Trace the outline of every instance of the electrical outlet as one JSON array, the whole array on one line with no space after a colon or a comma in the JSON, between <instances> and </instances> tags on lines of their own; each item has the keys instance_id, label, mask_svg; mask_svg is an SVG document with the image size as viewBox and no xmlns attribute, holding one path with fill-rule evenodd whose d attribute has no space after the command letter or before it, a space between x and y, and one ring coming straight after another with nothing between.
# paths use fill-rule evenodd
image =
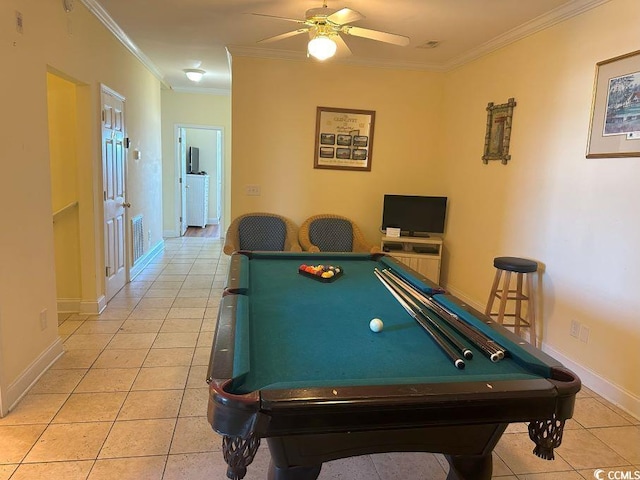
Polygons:
<instances>
[{"instance_id":1,"label":"electrical outlet","mask_svg":"<svg viewBox=\"0 0 640 480\"><path fill-rule=\"evenodd\" d=\"M246 185L245 188L245 194L248 196L260 196L261 192L260 186L258 185Z\"/></svg>"},{"instance_id":2,"label":"electrical outlet","mask_svg":"<svg viewBox=\"0 0 640 480\"><path fill-rule=\"evenodd\" d=\"M588 343L589 341L590 330L588 326L582 325L580 329L579 338L580 341L584 343Z\"/></svg>"},{"instance_id":3,"label":"electrical outlet","mask_svg":"<svg viewBox=\"0 0 640 480\"><path fill-rule=\"evenodd\" d=\"M570 330L570 335L576 338L578 338L580 334L581 326L581 324L575 320L572 320Z\"/></svg>"},{"instance_id":4,"label":"electrical outlet","mask_svg":"<svg viewBox=\"0 0 640 480\"><path fill-rule=\"evenodd\" d=\"M40 326L43 331L47 329L48 324L47 317L47 309L43 309L40 313Z\"/></svg>"}]
</instances>

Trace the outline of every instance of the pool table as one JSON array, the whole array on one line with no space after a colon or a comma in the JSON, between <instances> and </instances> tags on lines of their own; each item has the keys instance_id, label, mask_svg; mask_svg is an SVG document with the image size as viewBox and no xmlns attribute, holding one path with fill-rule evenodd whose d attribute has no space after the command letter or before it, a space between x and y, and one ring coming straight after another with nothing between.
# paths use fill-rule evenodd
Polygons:
<instances>
[{"instance_id":1,"label":"pool table","mask_svg":"<svg viewBox=\"0 0 640 480\"><path fill-rule=\"evenodd\" d=\"M560 444L565 420L572 416L575 397L580 388L579 378L552 358L386 254L257 252L240 252L232 255L227 282L220 307L207 378L209 385L208 419L215 431L221 434L228 478L242 479L259 446L261 438L266 438L271 453L269 480L316 480L323 462L350 456L391 451L423 451L445 454L450 466L448 479L491 479L493 450L509 422L527 422L537 456L553 459L553 448ZM376 277L373 270L389 269L441 306L505 348L505 358L495 363L470 343L474 356L459 370ZM340 266L343 274L330 281L321 281L299 273L302 264ZM371 318L383 319L384 329L376 334L368 326ZM461 341L467 341L443 322L444 328Z\"/></svg>"}]
</instances>

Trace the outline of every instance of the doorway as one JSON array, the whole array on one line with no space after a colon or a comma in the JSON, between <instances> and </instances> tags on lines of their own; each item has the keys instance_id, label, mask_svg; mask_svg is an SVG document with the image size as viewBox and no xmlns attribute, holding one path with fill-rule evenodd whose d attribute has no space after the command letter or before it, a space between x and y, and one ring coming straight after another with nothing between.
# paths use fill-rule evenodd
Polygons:
<instances>
[{"instance_id":1,"label":"doorway","mask_svg":"<svg viewBox=\"0 0 640 480\"><path fill-rule=\"evenodd\" d=\"M208 232L213 231L214 235L219 237L224 224L223 213L223 172L224 144L223 131L222 127L178 124L175 128L176 164L178 200L175 215L180 236L184 236L191 224L191 232L194 227L204 229ZM203 183L206 176L206 191L204 195L188 198L188 191L192 197L193 191L188 190ZM191 158L197 150L197 163Z\"/></svg>"},{"instance_id":2,"label":"doorway","mask_svg":"<svg viewBox=\"0 0 640 480\"><path fill-rule=\"evenodd\" d=\"M58 307L58 312L79 312L82 295L80 242L78 162L77 157L77 113L76 84L51 72L47 72L47 99L51 186L51 199L53 214L54 248L56 273L56 288Z\"/></svg>"}]
</instances>

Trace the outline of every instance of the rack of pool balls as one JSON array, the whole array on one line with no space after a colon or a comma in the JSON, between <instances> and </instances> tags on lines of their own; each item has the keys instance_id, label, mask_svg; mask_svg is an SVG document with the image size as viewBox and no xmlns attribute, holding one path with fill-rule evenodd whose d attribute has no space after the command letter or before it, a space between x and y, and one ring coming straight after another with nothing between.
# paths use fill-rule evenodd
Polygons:
<instances>
[{"instance_id":1,"label":"rack of pool balls","mask_svg":"<svg viewBox=\"0 0 640 480\"><path fill-rule=\"evenodd\" d=\"M312 266L303 264L298 267L298 273L322 282L331 282L335 280L344 273L340 266L326 265L320 265Z\"/></svg>"}]
</instances>

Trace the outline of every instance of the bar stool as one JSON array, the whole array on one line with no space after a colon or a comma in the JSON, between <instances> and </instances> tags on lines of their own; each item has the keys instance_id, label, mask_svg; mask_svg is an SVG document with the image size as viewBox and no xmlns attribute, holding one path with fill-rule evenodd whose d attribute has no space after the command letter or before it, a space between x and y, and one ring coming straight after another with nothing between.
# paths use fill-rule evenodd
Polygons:
<instances>
[{"instance_id":1,"label":"bar stool","mask_svg":"<svg viewBox=\"0 0 640 480\"><path fill-rule=\"evenodd\" d=\"M491 317L504 326L514 328L514 333L519 336L521 328L529 328L530 343L537 347L537 339L535 319L535 300L533 286L533 273L537 271L538 266L535 261L514 257L497 257L493 259L496 272L486 308L484 313ZM514 313L507 313L507 301L515 301ZM511 276L512 272L516 273L516 288L511 290ZM500 300L497 313L492 311L494 303L496 298ZM523 302L526 302L526 318L522 317ZM513 323L504 323L505 317L513 317ZM526 279L526 295L522 285ZM500 282L503 271L505 275L501 286Z\"/></svg>"}]
</instances>

